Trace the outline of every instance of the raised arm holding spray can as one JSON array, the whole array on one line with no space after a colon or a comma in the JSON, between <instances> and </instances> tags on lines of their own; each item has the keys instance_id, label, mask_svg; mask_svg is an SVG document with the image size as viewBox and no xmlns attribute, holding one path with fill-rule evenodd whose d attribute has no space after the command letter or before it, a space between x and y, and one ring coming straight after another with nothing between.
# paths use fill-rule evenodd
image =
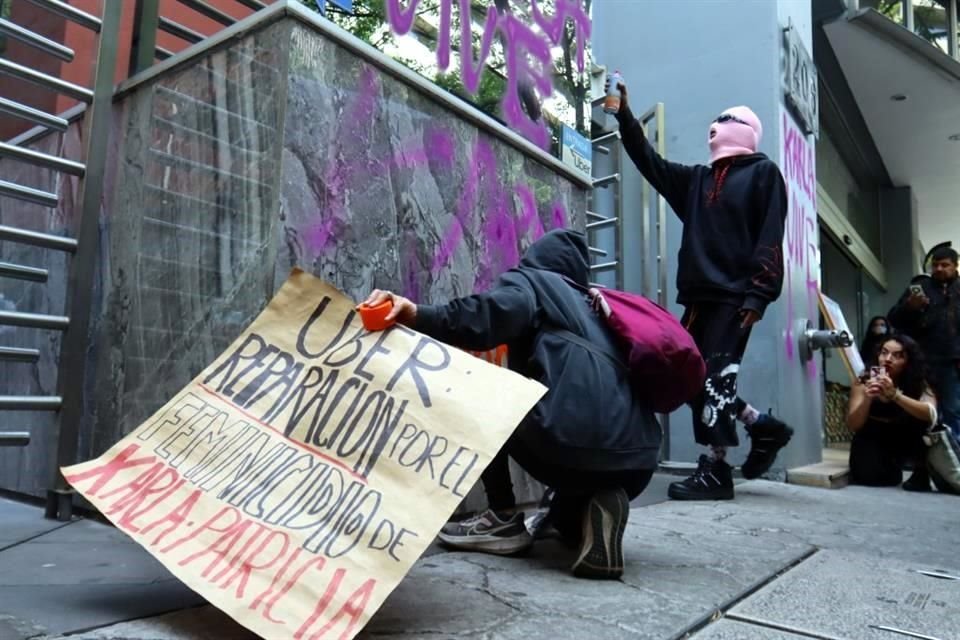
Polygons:
<instances>
[{"instance_id":1,"label":"raised arm holding spray can","mask_svg":"<svg viewBox=\"0 0 960 640\"><path fill-rule=\"evenodd\" d=\"M669 487L670 498L685 500L733 499L732 467L725 460L728 447L739 445L736 420L744 422L752 447L742 469L743 476L754 479L770 469L779 450L789 442L793 432L785 423L752 407L738 396L737 377L752 328L762 317L767 306L780 296L783 278L782 248L787 207L786 185L776 164L758 150L763 128L755 113L744 105L724 110L708 128L709 165L685 165L664 160L650 145L641 125L631 113L626 83L619 77L614 84L619 93L618 119L624 148L646 180L665 198L684 225L678 260L678 302L686 307L683 322L696 341L707 364L707 379L700 397L692 404L695 440L709 449L709 453L701 456L695 474Z\"/></svg>"}]
</instances>

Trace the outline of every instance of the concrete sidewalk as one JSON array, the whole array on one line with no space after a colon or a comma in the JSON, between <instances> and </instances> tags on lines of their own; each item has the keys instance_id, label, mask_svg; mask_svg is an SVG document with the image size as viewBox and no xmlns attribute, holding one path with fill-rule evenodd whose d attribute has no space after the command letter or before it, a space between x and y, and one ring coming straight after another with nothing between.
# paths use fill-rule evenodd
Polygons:
<instances>
[{"instance_id":1,"label":"concrete sidewalk","mask_svg":"<svg viewBox=\"0 0 960 640\"><path fill-rule=\"evenodd\" d=\"M567 570L571 553L550 540L538 544L528 558L517 559L429 550L359 637L366 638L587 638L591 640L625 638L721 640L797 640L801 638L895 640L911 636L875 627L885 627L945 640L960 640L960 580L924 575L921 570L960 578L960 497L854 487L833 491L759 481L740 484L736 501L721 503L656 502L657 493L633 511L625 542L628 569L622 582L601 583L572 579ZM134 543L114 529L88 520L65 525L44 521L39 509L0 501L0 640L70 638L108 640L253 639L252 635L186 589ZM650 489L663 492L666 476Z\"/></svg>"}]
</instances>

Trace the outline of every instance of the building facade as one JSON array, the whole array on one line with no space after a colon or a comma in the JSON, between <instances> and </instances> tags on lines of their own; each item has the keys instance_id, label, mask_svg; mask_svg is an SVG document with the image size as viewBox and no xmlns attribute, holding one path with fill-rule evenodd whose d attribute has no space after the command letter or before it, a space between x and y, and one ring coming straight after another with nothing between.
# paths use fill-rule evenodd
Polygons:
<instances>
[{"instance_id":1,"label":"building facade","mask_svg":"<svg viewBox=\"0 0 960 640\"><path fill-rule=\"evenodd\" d=\"M779 163L786 182L790 201L784 244L784 293L755 330L745 360L739 387L747 400L762 409L768 408L796 427L797 434L776 465L783 470L821 460L822 446L850 440L841 422L851 377L838 350L827 350L805 359L802 341L806 329L823 327L819 306L821 293L837 303L855 340L859 342L872 316L885 314L920 268L925 250L939 242L960 239L960 227L950 221L960 167L953 128L960 129L960 64L957 60L957 2L846 2L842 0L710 1L685 3L683 12L670 0L627 3L599 0L594 6L594 55L597 62L625 74L635 114L661 103L661 146L670 160L691 164L708 162L708 124L726 108L745 103L759 115L765 127L761 150ZM681 228L676 216L666 216L665 248L653 267L667 280L665 293L648 288L657 277L636 278L649 268L651 244L631 251L628 241L621 256L624 286L651 295L659 293L677 314L675 280ZM620 158L619 208L622 231L654 225L649 191L631 163ZM669 417L669 445L663 457L671 461L694 461L699 451L692 438L689 411L682 410ZM595 126L612 132L616 123L595 109ZM746 441L733 460L739 463L749 447ZM598 208L611 207L600 198Z\"/></svg>"}]
</instances>

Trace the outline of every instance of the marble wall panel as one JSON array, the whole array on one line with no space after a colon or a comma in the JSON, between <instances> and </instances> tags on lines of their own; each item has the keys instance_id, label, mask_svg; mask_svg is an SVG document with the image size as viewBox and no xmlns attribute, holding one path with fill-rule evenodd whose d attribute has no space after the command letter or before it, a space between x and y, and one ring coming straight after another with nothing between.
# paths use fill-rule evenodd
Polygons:
<instances>
[{"instance_id":1,"label":"marble wall panel","mask_svg":"<svg viewBox=\"0 0 960 640\"><path fill-rule=\"evenodd\" d=\"M97 456L144 420L221 352L259 312L295 265L326 279L357 299L374 287L388 287L429 303L489 288L499 273L515 265L524 249L544 231L560 225L584 228L587 192L544 165L415 88L300 23L286 20L264 27L136 88L115 105L91 323L90 358L79 457ZM4 300L37 312L61 313L66 262L0 243L0 260L51 264L54 274L50 286L3 283ZM52 467L52 447L37 440L27 450L0 450L0 487L42 496ZM34 346L46 339L41 366L2 364L4 393L54 391L59 337L39 337L17 329L4 344ZM64 204L53 213L0 200L0 219L57 233L72 225L71 181L62 181ZM39 149L79 143L77 132L40 141ZM22 423L54 433L56 423L51 416L29 417ZM536 496L537 488L517 473L521 499ZM23 182L51 189L41 171ZM467 504L477 506L482 499L475 490Z\"/></svg>"}]
</instances>

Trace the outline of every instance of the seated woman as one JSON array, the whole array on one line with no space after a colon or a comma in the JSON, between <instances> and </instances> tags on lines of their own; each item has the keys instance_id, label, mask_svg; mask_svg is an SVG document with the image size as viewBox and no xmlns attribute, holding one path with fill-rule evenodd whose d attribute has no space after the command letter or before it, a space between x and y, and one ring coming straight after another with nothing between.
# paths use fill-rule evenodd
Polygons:
<instances>
[{"instance_id":1,"label":"seated woman","mask_svg":"<svg viewBox=\"0 0 960 640\"><path fill-rule=\"evenodd\" d=\"M866 373L852 388L846 424L854 434L850 455L851 483L872 486L898 486L901 482L904 463L913 463L914 473L902 488L914 491L930 491L930 481L925 462L926 450L922 437L928 427L936 422L936 399L926 380L924 363L918 345L910 338L902 335L889 337L881 346L878 353L869 361Z\"/></svg>"}]
</instances>

